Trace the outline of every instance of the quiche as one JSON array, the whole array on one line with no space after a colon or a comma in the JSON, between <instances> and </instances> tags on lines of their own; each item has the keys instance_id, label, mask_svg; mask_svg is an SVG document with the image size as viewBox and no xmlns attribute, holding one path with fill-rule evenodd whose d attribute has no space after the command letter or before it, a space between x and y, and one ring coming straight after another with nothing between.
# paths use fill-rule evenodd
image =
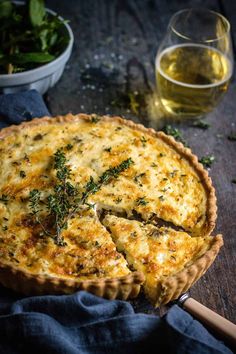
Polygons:
<instances>
[{"instance_id":1,"label":"quiche","mask_svg":"<svg viewBox=\"0 0 236 354\"><path fill-rule=\"evenodd\" d=\"M2 129L0 136L1 167L0 176L0 282L5 286L26 294L69 293L82 289L110 299L125 299L138 296L142 284L148 297L155 306L173 300L189 288L208 268L214 260L223 242L221 234L215 237L210 235L214 228L216 219L216 202L215 191L207 172L188 148L177 142L171 137L118 117L79 114L75 115L69 114L65 116L37 118L27 123Z\"/></svg>"}]
</instances>

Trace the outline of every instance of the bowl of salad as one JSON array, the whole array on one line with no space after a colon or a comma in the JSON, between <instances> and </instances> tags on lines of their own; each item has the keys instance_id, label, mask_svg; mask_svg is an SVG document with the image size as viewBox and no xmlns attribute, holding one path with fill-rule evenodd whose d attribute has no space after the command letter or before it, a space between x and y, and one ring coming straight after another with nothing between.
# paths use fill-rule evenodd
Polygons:
<instances>
[{"instance_id":1,"label":"bowl of salad","mask_svg":"<svg viewBox=\"0 0 236 354\"><path fill-rule=\"evenodd\" d=\"M68 23L62 17L57 15L54 11L46 8L43 0L29 0L25 2L5 0L0 0L0 93L14 93L31 89L36 89L39 93L44 94L47 90L55 85L62 75L66 64L71 54L74 39L72 30Z\"/></svg>"}]
</instances>

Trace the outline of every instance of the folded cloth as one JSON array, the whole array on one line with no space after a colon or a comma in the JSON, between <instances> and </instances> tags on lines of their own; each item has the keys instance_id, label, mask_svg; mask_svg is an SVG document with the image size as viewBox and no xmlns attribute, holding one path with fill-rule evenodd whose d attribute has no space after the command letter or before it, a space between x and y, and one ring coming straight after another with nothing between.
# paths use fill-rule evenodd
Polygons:
<instances>
[{"instance_id":1,"label":"folded cloth","mask_svg":"<svg viewBox=\"0 0 236 354\"><path fill-rule=\"evenodd\" d=\"M187 313L176 305L171 308L164 317L139 313L135 313L130 303L117 300L112 301L103 299L82 291L76 293L72 295L24 297L2 287L0 287L0 354L23 354L35 352L45 354L49 353L68 354L111 354L154 353L169 354L209 354L232 353L223 343L215 338L198 322ZM24 120L50 115L41 96L35 91L30 91L17 94L0 95L0 127L19 123Z\"/></svg>"},{"instance_id":2,"label":"folded cloth","mask_svg":"<svg viewBox=\"0 0 236 354\"><path fill-rule=\"evenodd\" d=\"M106 353L119 354L158 353L163 354L168 353L188 354L232 353L224 345L209 334L203 326L183 310L176 305L171 308L165 316L161 318L157 316L139 313L135 313L132 307L128 302L116 300L106 300L83 291L71 295L45 296L39 296L24 298L12 303L3 303L0 307L0 322L0 353L31 353L35 351L39 353L82 354L102 354Z\"/></svg>"},{"instance_id":3,"label":"folded cloth","mask_svg":"<svg viewBox=\"0 0 236 354\"><path fill-rule=\"evenodd\" d=\"M14 124L18 124L26 120L30 120L35 117L41 117L50 115L41 95L35 90L31 90L15 94L10 94L0 95L0 128L6 127L6 126Z\"/></svg>"}]
</instances>

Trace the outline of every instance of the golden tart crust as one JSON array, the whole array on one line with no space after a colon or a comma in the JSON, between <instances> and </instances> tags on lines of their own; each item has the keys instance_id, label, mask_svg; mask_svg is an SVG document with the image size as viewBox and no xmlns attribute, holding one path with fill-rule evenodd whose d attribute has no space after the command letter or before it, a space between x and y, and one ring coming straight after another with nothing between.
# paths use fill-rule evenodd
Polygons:
<instances>
[{"instance_id":1,"label":"golden tart crust","mask_svg":"<svg viewBox=\"0 0 236 354\"><path fill-rule=\"evenodd\" d=\"M3 227L0 233L0 280L4 285L26 293L68 293L81 289L86 289L100 296L125 299L136 296L144 279L143 272L132 272L123 256L116 249L116 245L95 215L91 216L93 224L99 228L95 233L80 231L87 228L76 223L83 223L85 216L77 220L70 221L68 229L62 233L73 255L68 257L67 251L60 251L56 258L52 250L55 246L50 239L35 239L35 226L26 223L29 214L28 197L31 189L39 188L46 197L53 186L55 175L50 168L53 154L59 149L64 148L72 174L71 179L73 183L84 186L92 175L95 181L109 168L117 165L128 158L132 158L134 164L117 178L102 187L98 192L88 197L88 202L96 204L98 211L105 209L124 214L129 218L139 215L145 222L160 219L182 228L194 236L209 235L215 226L216 214L216 201L215 192L208 174L191 151L165 134L121 118L80 114L76 116L69 114L65 116L37 118L27 123L2 129L0 133L0 150L3 157L1 162L3 167L0 173L0 195L9 197L8 203L0 202L0 220ZM201 258L205 259L195 276L188 270L182 269L185 274L184 286L180 289L171 277L163 283L162 302L169 301L182 291L187 289L209 266L218 252L223 240L217 236L211 252ZM88 237L89 245L87 250L81 249L81 256L78 251L81 246L77 240ZM104 250L97 240L101 234L104 241ZM90 260L81 265L81 258L88 259L90 255ZM112 268L109 259L116 260ZM82 273L88 268L96 271ZM15 243L14 251L9 247Z\"/></svg>"}]
</instances>

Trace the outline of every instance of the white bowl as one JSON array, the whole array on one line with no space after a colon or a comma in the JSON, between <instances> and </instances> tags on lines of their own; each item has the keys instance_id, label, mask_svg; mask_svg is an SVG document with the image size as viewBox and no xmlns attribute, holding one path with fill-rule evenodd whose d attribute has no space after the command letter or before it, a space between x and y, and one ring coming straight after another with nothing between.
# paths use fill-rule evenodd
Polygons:
<instances>
[{"instance_id":1,"label":"white bowl","mask_svg":"<svg viewBox=\"0 0 236 354\"><path fill-rule=\"evenodd\" d=\"M65 65L69 58L71 54L74 38L73 33L70 26L66 23L64 23L65 29L67 30L69 37L69 42L63 53L54 60L37 68L18 73L12 74L4 74L0 75L0 92L5 94L10 93L16 93L20 91L24 91L32 89L36 89L39 93L44 94L47 90L55 85L62 75ZM56 13L50 9L46 9L47 12L53 15L56 15ZM59 16L59 19L64 20L63 18Z\"/></svg>"}]
</instances>

